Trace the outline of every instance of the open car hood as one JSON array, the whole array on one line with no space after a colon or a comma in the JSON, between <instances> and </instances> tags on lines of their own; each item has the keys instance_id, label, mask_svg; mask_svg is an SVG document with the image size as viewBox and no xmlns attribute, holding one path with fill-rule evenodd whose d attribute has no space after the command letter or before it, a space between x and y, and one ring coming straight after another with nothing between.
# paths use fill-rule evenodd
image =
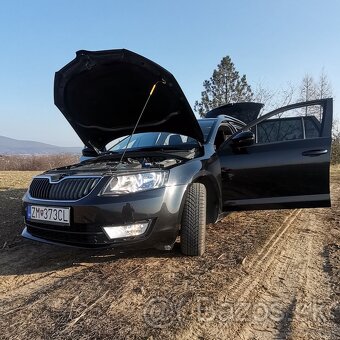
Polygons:
<instances>
[{"instance_id":1,"label":"open car hood","mask_svg":"<svg viewBox=\"0 0 340 340\"><path fill-rule=\"evenodd\" d=\"M54 89L54 100L56 105L66 118L85 145L101 149L108 143L116 138L131 134L145 103L154 84L158 83L135 132L170 132L189 136L201 142L205 140L196 118L183 92L172 74L154 62L128 50L118 49L119 50L93 51L78 50L74 59L55 74Z\"/></svg>"},{"instance_id":2,"label":"open car hood","mask_svg":"<svg viewBox=\"0 0 340 340\"><path fill-rule=\"evenodd\" d=\"M206 118L214 118L220 115L227 115L240 120L246 124L247 124L255 120L258 116L264 104L260 103L250 102L242 102L238 103L230 103L213 109L206 114Z\"/></svg>"}]
</instances>

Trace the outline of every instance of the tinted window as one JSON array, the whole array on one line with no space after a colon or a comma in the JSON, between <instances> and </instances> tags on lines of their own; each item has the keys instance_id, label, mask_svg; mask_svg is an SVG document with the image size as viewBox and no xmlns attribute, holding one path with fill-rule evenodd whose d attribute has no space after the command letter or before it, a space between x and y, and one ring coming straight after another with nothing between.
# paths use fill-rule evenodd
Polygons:
<instances>
[{"instance_id":1,"label":"tinted window","mask_svg":"<svg viewBox=\"0 0 340 340\"><path fill-rule=\"evenodd\" d=\"M305 106L284 111L272 116L261 122L257 126L252 127L252 131L257 134L257 143L267 143L309 138L319 138L321 131L321 124L323 117L323 108L319 105L311 105L309 106Z\"/></svg>"},{"instance_id":2,"label":"tinted window","mask_svg":"<svg viewBox=\"0 0 340 340\"><path fill-rule=\"evenodd\" d=\"M288 119L268 120L258 124L257 129L257 143L266 143L298 139L303 139L303 129L301 117L296 117L298 118Z\"/></svg>"},{"instance_id":3,"label":"tinted window","mask_svg":"<svg viewBox=\"0 0 340 340\"><path fill-rule=\"evenodd\" d=\"M198 120L198 122L201 128L203 133L204 139L206 141L213 126L216 121L215 119L201 119L203 120Z\"/></svg>"},{"instance_id":4,"label":"tinted window","mask_svg":"<svg viewBox=\"0 0 340 340\"><path fill-rule=\"evenodd\" d=\"M320 123L313 117L304 117L305 130L306 138L315 138L319 137L320 134L319 129Z\"/></svg>"}]
</instances>

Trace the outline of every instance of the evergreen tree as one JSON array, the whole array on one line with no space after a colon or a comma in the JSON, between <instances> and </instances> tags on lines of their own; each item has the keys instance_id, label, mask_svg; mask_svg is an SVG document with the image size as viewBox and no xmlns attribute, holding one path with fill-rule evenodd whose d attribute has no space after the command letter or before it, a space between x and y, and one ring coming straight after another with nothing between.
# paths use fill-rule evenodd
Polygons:
<instances>
[{"instance_id":1,"label":"evergreen tree","mask_svg":"<svg viewBox=\"0 0 340 340\"><path fill-rule=\"evenodd\" d=\"M238 71L236 71L234 64L229 56L225 56L221 61L213 72L212 77L208 80L204 81L203 85L204 89L201 94L201 101L196 101L194 108L202 117L210 110L214 108L225 104L234 102L251 101L253 98L253 93L250 86L247 82L246 75L240 76Z\"/></svg>"}]
</instances>

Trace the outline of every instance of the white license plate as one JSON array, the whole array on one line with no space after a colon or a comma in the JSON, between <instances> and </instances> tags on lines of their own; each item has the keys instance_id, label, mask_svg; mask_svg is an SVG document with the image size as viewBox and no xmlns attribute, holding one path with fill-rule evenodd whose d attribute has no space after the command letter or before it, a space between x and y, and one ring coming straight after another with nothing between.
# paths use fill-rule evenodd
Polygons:
<instances>
[{"instance_id":1,"label":"white license plate","mask_svg":"<svg viewBox=\"0 0 340 340\"><path fill-rule=\"evenodd\" d=\"M32 206L28 206L27 213L27 218L30 220L45 222L51 222L62 225L70 225L70 208L68 207L54 207L42 206L38 206L30 205Z\"/></svg>"}]
</instances>

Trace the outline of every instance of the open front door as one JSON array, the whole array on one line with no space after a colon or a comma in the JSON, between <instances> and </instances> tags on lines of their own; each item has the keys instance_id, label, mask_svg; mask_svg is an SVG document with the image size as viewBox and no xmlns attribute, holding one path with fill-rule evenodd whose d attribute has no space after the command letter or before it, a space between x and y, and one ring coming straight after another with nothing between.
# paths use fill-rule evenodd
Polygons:
<instances>
[{"instance_id":1,"label":"open front door","mask_svg":"<svg viewBox=\"0 0 340 340\"><path fill-rule=\"evenodd\" d=\"M273 111L262 116L245 127L242 132L230 137L218 150L221 166L223 197L223 205L225 210L268 209L304 207L323 207L330 206L329 177L332 118L332 99L322 99L308 102L293 104ZM249 129L254 135L249 134Z\"/></svg>"}]
</instances>

